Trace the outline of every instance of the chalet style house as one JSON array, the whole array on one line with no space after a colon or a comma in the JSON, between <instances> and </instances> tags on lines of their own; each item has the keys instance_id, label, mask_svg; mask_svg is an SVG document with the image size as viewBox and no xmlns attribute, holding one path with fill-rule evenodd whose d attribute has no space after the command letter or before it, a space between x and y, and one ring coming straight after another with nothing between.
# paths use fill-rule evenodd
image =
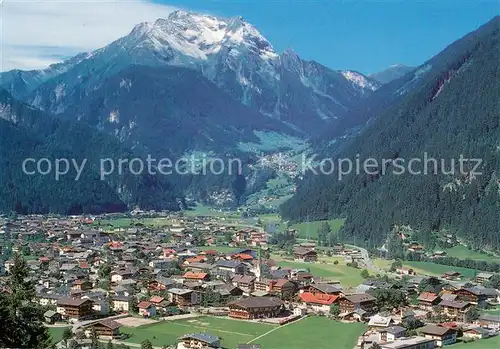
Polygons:
<instances>
[{"instance_id":1,"label":"chalet style house","mask_svg":"<svg viewBox=\"0 0 500 349\"><path fill-rule=\"evenodd\" d=\"M157 310L164 312L165 312L167 307L171 304L168 300L163 297L159 296L154 296L148 301L151 303L155 306Z\"/></svg>"},{"instance_id":2,"label":"chalet style house","mask_svg":"<svg viewBox=\"0 0 500 349\"><path fill-rule=\"evenodd\" d=\"M245 264L237 260L218 260L215 264L215 268L211 271L217 276L225 277L228 276L234 276L235 274L239 274L244 275L247 269Z\"/></svg>"},{"instance_id":3,"label":"chalet style house","mask_svg":"<svg viewBox=\"0 0 500 349\"><path fill-rule=\"evenodd\" d=\"M469 328L463 330L463 337L467 339L474 340L476 340L488 338L492 335L488 330L483 328L479 326Z\"/></svg>"},{"instance_id":4,"label":"chalet style house","mask_svg":"<svg viewBox=\"0 0 500 349\"><path fill-rule=\"evenodd\" d=\"M313 294L320 294L335 295L339 295L341 294L341 290L337 287L335 285L329 284L323 283L325 284L311 284L304 290Z\"/></svg>"},{"instance_id":5,"label":"chalet style house","mask_svg":"<svg viewBox=\"0 0 500 349\"><path fill-rule=\"evenodd\" d=\"M232 279L232 284L237 287L241 289L244 293L248 295L254 291L254 285L256 278L256 277L249 275L235 275Z\"/></svg>"},{"instance_id":6,"label":"chalet style house","mask_svg":"<svg viewBox=\"0 0 500 349\"><path fill-rule=\"evenodd\" d=\"M435 339L437 347L442 347L446 345L450 345L456 343L457 334L456 330L431 324L429 324L417 330L426 338Z\"/></svg>"},{"instance_id":7,"label":"chalet style house","mask_svg":"<svg viewBox=\"0 0 500 349\"><path fill-rule=\"evenodd\" d=\"M191 348L195 349L208 348L206 349L216 348L220 348L220 339L217 337L210 334L204 333L197 333L193 334L187 334L180 338L181 341L184 347L191 349Z\"/></svg>"},{"instance_id":8,"label":"chalet style house","mask_svg":"<svg viewBox=\"0 0 500 349\"><path fill-rule=\"evenodd\" d=\"M273 297L251 297L249 298L245 298L229 303L229 307L230 311L229 316L233 318L242 319L254 319L274 317L278 316L282 309L283 303L280 299Z\"/></svg>"},{"instance_id":9,"label":"chalet style house","mask_svg":"<svg viewBox=\"0 0 500 349\"><path fill-rule=\"evenodd\" d=\"M400 326L392 326L385 328L381 329L378 331L379 335L379 340L382 342L392 342L399 338L405 337L405 334L406 330L404 327Z\"/></svg>"},{"instance_id":10,"label":"chalet style house","mask_svg":"<svg viewBox=\"0 0 500 349\"><path fill-rule=\"evenodd\" d=\"M156 314L156 309L155 305L150 302L146 301L141 301L138 305L138 311L140 316L146 317L155 316Z\"/></svg>"},{"instance_id":11,"label":"chalet style house","mask_svg":"<svg viewBox=\"0 0 500 349\"><path fill-rule=\"evenodd\" d=\"M93 329L96 332L97 336L112 339L112 338L116 338L120 336L119 329L121 326L118 322L111 320L103 320L96 323L94 323L88 326L89 329Z\"/></svg>"},{"instance_id":12,"label":"chalet style house","mask_svg":"<svg viewBox=\"0 0 500 349\"><path fill-rule=\"evenodd\" d=\"M61 315L63 319L74 320L83 320L87 319L92 318L93 314L93 304L92 300L88 299L84 299L78 298L75 299L71 298L60 298L57 302L57 312Z\"/></svg>"},{"instance_id":13,"label":"chalet style house","mask_svg":"<svg viewBox=\"0 0 500 349\"><path fill-rule=\"evenodd\" d=\"M492 273L481 272L477 274L476 278L476 282L480 283L481 284L485 283L485 282L490 280L490 279L495 275Z\"/></svg>"},{"instance_id":14,"label":"chalet style house","mask_svg":"<svg viewBox=\"0 0 500 349\"><path fill-rule=\"evenodd\" d=\"M449 280L460 280L462 276L461 273L454 271L450 271L443 274L443 278Z\"/></svg>"},{"instance_id":15,"label":"chalet style house","mask_svg":"<svg viewBox=\"0 0 500 349\"><path fill-rule=\"evenodd\" d=\"M399 338L391 342L381 344L382 349L435 349L435 340L428 338L420 336L413 336L415 337Z\"/></svg>"},{"instance_id":16,"label":"chalet style house","mask_svg":"<svg viewBox=\"0 0 500 349\"><path fill-rule=\"evenodd\" d=\"M200 296L199 292L189 289L172 288L167 290L169 301L174 304L179 306L181 308L199 304L200 302Z\"/></svg>"},{"instance_id":17,"label":"chalet style house","mask_svg":"<svg viewBox=\"0 0 500 349\"><path fill-rule=\"evenodd\" d=\"M443 300L439 305L443 310L444 313L454 321L463 322L467 322L469 319L469 313L472 308L472 304L467 302L451 301Z\"/></svg>"},{"instance_id":18,"label":"chalet style house","mask_svg":"<svg viewBox=\"0 0 500 349\"><path fill-rule=\"evenodd\" d=\"M464 302L468 302L475 305L484 305L487 301L487 295L481 290L477 288L471 287L473 288L463 288L455 291L454 294L456 294L458 300Z\"/></svg>"},{"instance_id":19,"label":"chalet style house","mask_svg":"<svg viewBox=\"0 0 500 349\"><path fill-rule=\"evenodd\" d=\"M94 287L93 286L92 282L85 280L75 280L72 285L71 290L74 291L85 291L90 290Z\"/></svg>"},{"instance_id":20,"label":"chalet style house","mask_svg":"<svg viewBox=\"0 0 500 349\"><path fill-rule=\"evenodd\" d=\"M112 298L111 296L112 309L117 312L129 312L130 304L130 297L128 296L113 296Z\"/></svg>"},{"instance_id":21,"label":"chalet style house","mask_svg":"<svg viewBox=\"0 0 500 349\"><path fill-rule=\"evenodd\" d=\"M320 293L315 294L307 292L299 293L299 297L305 306L312 308L313 310L325 313L329 313L330 308L332 304L333 304L338 300L339 296L326 294L318 294Z\"/></svg>"},{"instance_id":22,"label":"chalet style house","mask_svg":"<svg viewBox=\"0 0 500 349\"><path fill-rule=\"evenodd\" d=\"M300 247L298 247L293 250L293 254L294 258L296 261L305 262L316 262L317 260L317 252L311 249Z\"/></svg>"},{"instance_id":23,"label":"chalet style house","mask_svg":"<svg viewBox=\"0 0 500 349\"><path fill-rule=\"evenodd\" d=\"M206 281L210 278L208 273L198 272L187 271L183 276L183 278L186 280L197 281Z\"/></svg>"},{"instance_id":24,"label":"chalet style house","mask_svg":"<svg viewBox=\"0 0 500 349\"><path fill-rule=\"evenodd\" d=\"M292 282L287 279L269 280L271 279L264 279L255 282L255 291L270 294L274 296L278 297L282 299L286 299L292 297L295 293L297 289L297 285L293 282Z\"/></svg>"},{"instance_id":25,"label":"chalet style house","mask_svg":"<svg viewBox=\"0 0 500 349\"><path fill-rule=\"evenodd\" d=\"M441 300L440 296L434 293L430 292L422 292L418 297L417 299L419 307L423 309L431 310L434 306L438 305Z\"/></svg>"},{"instance_id":26,"label":"chalet style house","mask_svg":"<svg viewBox=\"0 0 500 349\"><path fill-rule=\"evenodd\" d=\"M348 314L360 309L368 314L372 314L375 310L376 304L376 299L372 296L368 294L363 293L361 294L357 294L345 295L339 299L340 312L343 314Z\"/></svg>"}]
</instances>

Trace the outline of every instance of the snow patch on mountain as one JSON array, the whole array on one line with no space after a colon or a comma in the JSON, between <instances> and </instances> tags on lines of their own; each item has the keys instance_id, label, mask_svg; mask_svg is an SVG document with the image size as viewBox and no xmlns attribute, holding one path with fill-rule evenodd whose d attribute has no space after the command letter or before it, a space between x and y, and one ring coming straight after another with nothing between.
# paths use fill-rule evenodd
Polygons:
<instances>
[{"instance_id":1,"label":"snow patch on mountain","mask_svg":"<svg viewBox=\"0 0 500 349\"><path fill-rule=\"evenodd\" d=\"M375 82L368 79L367 77L360 73L353 71L349 70L345 70L341 72L345 79L346 79L353 83L354 85L359 87L364 90L368 89L372 91L376 91L380 86L379 84Z\"/></svg>"},{"instance_id":2,"label":"snow patch on mountain","mask_svg":"<svg viewBox=\"0 0 500 349\"><path fill-rule=\"evenodd\" d=\"M65 85L64 83L60 83L55 87L54 92L56 99L56 101L60 100L65 94Z\"/></svg>"},{"instance_id":3,"label":"snow patch on mountain","mask_svg":"<svg viewBox=\"0 0 500 349\"><path fill-rule=\"evenodd\" d=\"M16 115L12 111L11 105L7 103L0 103L0 119L2 119L13 123L17 123L18 119Z\"/></svg>"},{"instance_id":4,"label":"snow patch on mountain","mask_svg":"<svg viewBox=\"0 0 500 349\"><path fill-rule=\"evenodd\" d=\"M108 118L108 122L113 123L119 123L119 115L120 115L118 110L114 110L112 111L111 111Z\"/></svg>"},{"instance_id":5,"label":"snow patch on mountain","mask_svg":"<svg viewBox=\"0 0 500 349\"><path fill-rule=\"evenodd\" d=\"M121 80L120 84L120 88L126 88L128 90L132 87L132 83L130 79L125 79L125 78Z\"/></svg>"}]
</instances>

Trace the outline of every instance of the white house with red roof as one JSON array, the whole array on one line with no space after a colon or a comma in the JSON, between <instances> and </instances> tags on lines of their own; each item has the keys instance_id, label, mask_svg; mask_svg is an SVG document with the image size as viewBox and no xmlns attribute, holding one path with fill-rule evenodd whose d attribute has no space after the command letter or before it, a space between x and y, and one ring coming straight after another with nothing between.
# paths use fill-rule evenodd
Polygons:
<instances>
[{"instance_id":1,"label":"white house with red roof","mask_svg":"<svg viewBox=\"0 0 500 349\"><path fill-rule=\"evenodd\" d=\"M141 301L138 305L138 311L139 315L146 317L156 316L156 308L154 304L150 302L146 301Z\"/></svg>"},{"instance_id":2,"label":"white house with red roof","mask_svg":"<svg viewBox=\"0 0 500 349\"><path fill-rule=\"evenodd\" d=\"M330 311L330 307L340 298L336 295L322 294L318 294L320 293L315 294L308 292L304 292L299 294L299 296L304 305L318 312L328 313Z\"/></svg>"}]
</instances>

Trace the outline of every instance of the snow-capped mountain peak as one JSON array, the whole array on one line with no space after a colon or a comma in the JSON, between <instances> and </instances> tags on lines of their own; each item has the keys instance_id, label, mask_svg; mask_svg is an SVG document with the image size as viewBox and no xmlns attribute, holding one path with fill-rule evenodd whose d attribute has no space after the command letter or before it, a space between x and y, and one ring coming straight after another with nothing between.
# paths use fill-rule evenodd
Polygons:
<instances>
[{"instance_id":1,"label":"snow-capped mountain peak","mask_svg":"<svg viewBox=\"0 0 500 349\"><path fill-rule=\"evenodd\" d=\"M129 36L146 46L157 51L168 51L172 54L176 53L197 60L206 60L220 52L223 47L235 48L243 46L265 59L277 57L272 45L263 37L257 29L245 21L242 17L224 18L178 10L173 12L166 18L161 18L152 23L142 23L136 26Z\"/></svg>"},{"instance_id":2,"label":"snow-capped mountain peak","mask_svg":"<svg viewBox=\"0 0 500 349\"><path fill-rule=\"evenodd\" d=\"M54 79L39 82L23 92L31 104L55 114L63 114L86 97L103 88L105 81L131 66L144 66L156 68L170 66L194 70L228 95L264 115L285 122L304 134L315 133L331 120L340 118L375 89L370 79L356 72L344 72L334 71L313 61L304 61L291 48L278 55L269 41L253 26L241 17L224 18L183 11L175 11L166 18L161 18L153 22L140 23L127 35L92 53L78 58L79 62ZM122 76L119 85L128 89L133 81L132 77Z\"/></svg>"}]
</instances>

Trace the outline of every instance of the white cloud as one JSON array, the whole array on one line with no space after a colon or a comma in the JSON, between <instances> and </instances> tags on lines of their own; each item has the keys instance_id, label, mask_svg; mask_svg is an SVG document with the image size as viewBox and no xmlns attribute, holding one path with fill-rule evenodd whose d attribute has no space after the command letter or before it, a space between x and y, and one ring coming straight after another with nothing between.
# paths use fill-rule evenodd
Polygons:
<instances>
[{"instance_id":1,"label":"white cloud","mask_svg":"<svg viewBox=\"0 0 500 349\"><path fill-rule=\"evenodd\" d=\"M165 17L176 8L171 6L156 4L143 0L4 0L0 0L0 71L5 71L16 68L23 69L32 69L43 68L52 63L58 62L67 57L72 56L80 52L90 51L104 46L120 37L129 33L136 24L145 21L153 21L160 17Z\"/></svg>"}]
</instances>

